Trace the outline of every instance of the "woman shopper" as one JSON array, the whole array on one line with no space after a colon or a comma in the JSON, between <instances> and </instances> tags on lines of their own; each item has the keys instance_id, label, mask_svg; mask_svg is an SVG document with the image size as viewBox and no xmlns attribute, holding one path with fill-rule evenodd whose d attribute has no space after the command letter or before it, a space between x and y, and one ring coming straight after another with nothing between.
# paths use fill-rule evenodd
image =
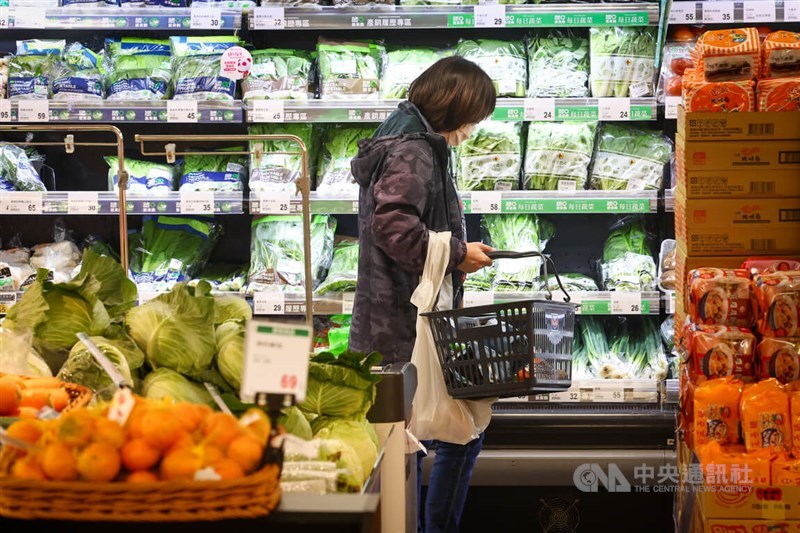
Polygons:
<instances>
[{"instance_id":1,"label":"woman shopper","mask_svg":"<svg viewBox=\"0 0 800 533\"><path fill-rule=\"evenodd\" d=\"M489 76L475 64L458 56L439 60L410 85L408 98L378 129L372 139L361 142L358 155L351 163L353 174L360 187L359 204L359 267L350 338L350 349L366 353L378 350L386 363L410 361L415 342L417 310L410 301L426 262L429 232L451 231L449 264L438 302L438 309L450 309L459 304L463 275L491 265L493 261L485 254L492 249L479 242L466 243L466 231L462 208L449 167L450 147L459 145L470 136L476 124L492 115L496 101L495 89ZM473 467L482 444L482 436L464 445L436 441L435 454L425 506L424 533L457 532Z\"/></svg>"}]
</instances>

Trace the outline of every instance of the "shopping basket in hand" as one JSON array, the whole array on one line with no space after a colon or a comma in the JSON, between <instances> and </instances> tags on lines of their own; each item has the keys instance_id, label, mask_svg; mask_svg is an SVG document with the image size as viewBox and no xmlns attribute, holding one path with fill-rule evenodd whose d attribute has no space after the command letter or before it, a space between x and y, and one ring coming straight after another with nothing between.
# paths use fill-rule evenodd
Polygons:
<instances>
[{"instance_id":1,"label":"shopping basket in hand","mask_svg":"<svg viewBox=\"0 0 800 533\"><path fill-rule=\"evenodd\" d=\"M423 314L429 321L448 392L455 399L473 399L495 397L511 397L567 390L571 386L573 338L576 308L562 284L552 260L537 252L517 252L495 251L488 254L492 259L530 257L539 256L544 262L544 279L547 280L547 263L551 265L559 286L565 297L563 302L552 301L552 294L545 283L546 300L528 300L427 313Z\"/></svg>"}]
</instances>

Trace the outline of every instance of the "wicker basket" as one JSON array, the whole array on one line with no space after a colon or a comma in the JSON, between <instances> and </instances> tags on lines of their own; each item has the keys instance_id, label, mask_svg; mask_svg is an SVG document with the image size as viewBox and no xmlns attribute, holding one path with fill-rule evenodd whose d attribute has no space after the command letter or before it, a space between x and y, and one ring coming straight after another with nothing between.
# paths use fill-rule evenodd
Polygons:
<instances>
[{"instance_id":1,"label":"wicker basket","mask_svg":"<svg viewBox=\"0 0 800 533\"><path fill-rule=\"evenodd\" d=\"M70 397L70 401L66 407L60 412L68 412L69 410L88 405L93 396L92 390L84 386L72 383L64 382L62 380L60 387L61 388L67 391ZM24 381L35 378L24 376L16 376ZM0 372L0 377L7 375Z\"/></svg>"}]
</instances>

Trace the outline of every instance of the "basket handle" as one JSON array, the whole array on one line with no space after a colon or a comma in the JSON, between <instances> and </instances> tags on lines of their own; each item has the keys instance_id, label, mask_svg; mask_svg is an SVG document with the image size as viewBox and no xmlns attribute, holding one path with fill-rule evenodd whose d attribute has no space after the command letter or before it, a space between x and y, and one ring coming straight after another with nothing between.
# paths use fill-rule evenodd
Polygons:
<instances>
[{"instance_id":1,"label":"basket handle","mask_svg":"<svg viewBox=\"0 0 800 533\"><path fill-rule=\"evenodd\" d=\"M485 253L491 260L502 259L515 259L531 257L539 257L543 260L544 276L545 281L544 288L547 293L546 300L552 300L552 294L547 283L548 273L548 262L552 269L560 289L564 293L564 302L570 302L571 298L563 285L554 262L549 256L546 256L540 252L534 250L522 252L495 250Z\"/></svg>"}]
</instances>

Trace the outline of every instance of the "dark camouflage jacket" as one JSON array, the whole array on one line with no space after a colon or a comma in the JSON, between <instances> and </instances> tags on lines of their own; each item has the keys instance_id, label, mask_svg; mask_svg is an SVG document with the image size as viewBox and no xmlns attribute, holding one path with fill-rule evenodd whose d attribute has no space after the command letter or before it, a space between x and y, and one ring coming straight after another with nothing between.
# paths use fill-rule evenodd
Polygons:
<instances>
[{"instance_id":1,"label":"dark camouflage jacket","mask_svg":"<svg viewBox=\"0 0 800 533\"><path fill-rule=\"evenodd\" d=\"M353 175L360 186L359 203L359 261L357 286L350 337L350 349L363 352L379 351L383 355L385 364L410 360L415 340L417 308L409 302L418 284L426 260L429 231L452 231L451 252L448 270L454 276L454 294L458 294L461 280L456 268L464 259L466 252L463 212L449 168L449 150L443 137L434 132L415 106L405 101L378 129L372 139L361 141L358 156L351 161Z\"/></svg>"}]
</instances>

